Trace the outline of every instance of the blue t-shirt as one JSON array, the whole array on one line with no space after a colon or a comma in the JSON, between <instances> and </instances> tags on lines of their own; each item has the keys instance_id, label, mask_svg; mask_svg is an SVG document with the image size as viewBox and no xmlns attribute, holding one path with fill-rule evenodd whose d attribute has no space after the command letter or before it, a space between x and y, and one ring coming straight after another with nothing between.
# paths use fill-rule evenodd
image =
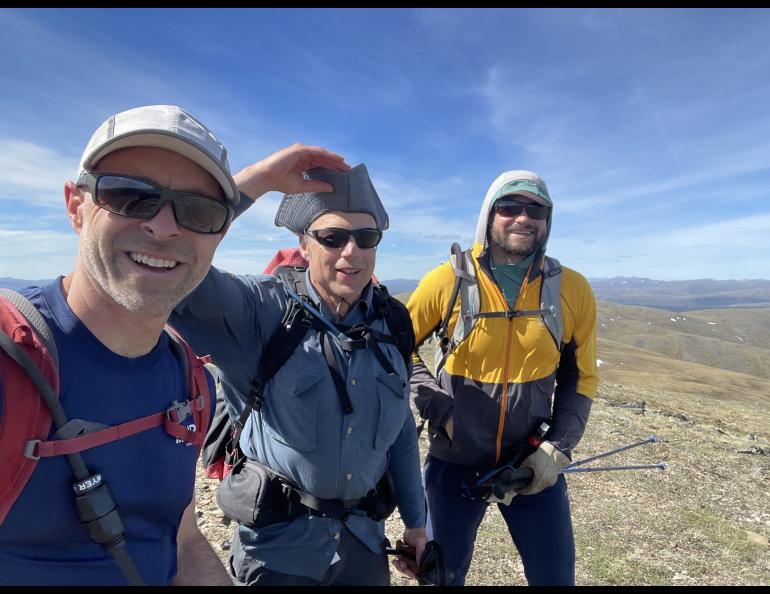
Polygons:
<instances>
[{"instance_id":1,"label":"blue t-shirt","mask_svg":"<svg viewBox=\"0 0 770 594\"><path fill-rule=\"evenodd\" d=\"M80 321L68 306L60 288L61 278L47 285L22 291L42 313L54 333L60 360L60 400L68 419L79 419L109 425L116 425L162 411L174 400L186 400L188 396L181 365L172 351L165 332L152 352L140 357L128 358L115 354L102 344ZM197 448L175 439L159 427L82 452L86 465L92 473L100 472L111 491L125 526L126 548L147 585L168 585L175 576L177 567L176 538L182 514L190 502L193 494ZM76 512L72 487L74 478L66 456L40 459L31 478L0 527L0 585L125 585L126 581L113 557L91 541ZM192 430L193 418L189 417L182 422ZM213 405L213 383L209 376Z\"/></svg>"}]
</instances>

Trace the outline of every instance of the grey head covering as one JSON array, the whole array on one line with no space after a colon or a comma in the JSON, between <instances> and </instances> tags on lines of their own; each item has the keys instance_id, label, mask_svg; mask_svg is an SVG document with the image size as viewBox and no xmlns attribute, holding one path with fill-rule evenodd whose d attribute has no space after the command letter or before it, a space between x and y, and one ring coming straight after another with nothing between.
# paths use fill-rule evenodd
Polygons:
<instances>
[{"instance_id":1,"label":"grey head covering","mask_svg":"<svg viewBox=\"0 0 770 594\"><path fill-rule=\"evenodd\" d=\"M331 192L310 192L285 195L278 209L275 220L275 225L285 227L297 234L303 234L315 219L322 214L329 211L358 212L369 214L373 217L377 228L381 230L387 229L389 223L388 216L370 179L366 166L362 163L345 172L328 170L320 168L311 169L304 174L306 179L321 180L330 183L335 189Z\"/></svg>"}]
</instances>

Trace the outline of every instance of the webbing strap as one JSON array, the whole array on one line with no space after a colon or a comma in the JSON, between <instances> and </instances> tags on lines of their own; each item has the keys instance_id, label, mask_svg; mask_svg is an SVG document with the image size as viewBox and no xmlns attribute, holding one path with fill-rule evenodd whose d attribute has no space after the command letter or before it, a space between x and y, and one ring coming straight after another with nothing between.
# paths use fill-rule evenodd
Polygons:
<instances>
[{"instance_id":1,"label":"webbing strap","mask_svg":"<svg viewBox=\"0 0 770 594\"><path fill-rule=\"evenodd\" d=\"M191 431L177 421L169 419L169 411L157 413L115 426L108 427L94 432L72 438L47 441L40 441L34 440L28 443L26 456L35 458L74 454L80 452L131 436L157 426L162 425L166 433L193 445L200 445L204 438L203 433L198 431ZM198 402L198 409L202 405L200 396Z\"/></svg>"},{"instance_id":2,"label":"webbing strap","mask_svg":"<svg viewBox=\"0 0 770 594\"><path fill-rule=\"evenodd\" d=\"M474 319L504 317L509 319L516 317L525 317L544 316L551 312L547 309L539 309L537 310L513 310L497 312L477 313L466 317Z\"/></svg>"},{"instance_id":3,"label":"webbing strap","mask_svg":"<svg viewBox=\"0 0 770 594\"><path fill-rule=\"evenodd\" d=\"M291 493L297 496L300 503L311 510L316 511L326 516L342 520L352 510L359 509L364 500L363 498L348 500L338 500L320 499L307 492L301 491L289 485L285 485Z\"/></svg>"},{"instance_id":4,"label":"webbing strap","mask_svg":"<svg viewBox=\"0 0 770 594\"><path fill-rule=\"evenodd\" d=\"M326 362L337 391L340 404L345 415L351 414L353 411L352 403L348 394L345 380L343 378L330 344L330 339L325 331L321 331L319 337Z\"/></svg>"}]
</instances>

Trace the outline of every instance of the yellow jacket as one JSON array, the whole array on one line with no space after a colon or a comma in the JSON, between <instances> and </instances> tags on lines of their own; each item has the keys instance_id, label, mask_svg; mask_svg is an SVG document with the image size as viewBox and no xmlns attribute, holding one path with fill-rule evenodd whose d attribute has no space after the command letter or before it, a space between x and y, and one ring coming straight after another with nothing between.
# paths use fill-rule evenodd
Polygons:
<instances>
[{"instance_id":1,"label":"yellow jacket","mask_svg":"<svg viewBox=\"0 0 770 594\"><path fill-rule=\"evenodd\" d=\"M429 421L430 453L444 461L483 468L509 462L517 456L527 437L535 432L542 421L548 421L552 428L546 439L568 454L582 436L598 383L596 359L596 309L594 296L586 279L575 271L562 266L561 299L564 331L562 349L558 348L540 316L479 318L470 333L449 356L436 381L417 356L411 383L413 396L421 416ZM446 312L455 278L452 265L448 262L427 273L407 303L418 346L435 331ZM508 311L508 306L488 267L487 248L477 240L473 252L482 313ZM540 251L523 283L515 305L516 310L540 310L541 274L544 250ZM446 335L452 335L461 308L458 297ZM453 418L453 439L449 439L444 428L449 418ZM485 229L488 206L485 201L479 227Z\"/></svg>"}]
</instances>

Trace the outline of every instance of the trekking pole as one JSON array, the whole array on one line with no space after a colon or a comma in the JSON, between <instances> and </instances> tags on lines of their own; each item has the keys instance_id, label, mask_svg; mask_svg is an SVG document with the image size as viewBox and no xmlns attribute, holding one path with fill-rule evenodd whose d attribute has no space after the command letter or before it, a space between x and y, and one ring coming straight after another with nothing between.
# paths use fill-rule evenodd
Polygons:
<instances>
[{"instance_id":1,"label":"trekking pole","mask_svg":"<svg viewBox=\"0 0 770 594\"><path fill-rule=\"evenodd\" d=\"M649 443L656 443L658 438L654 435L652 435L644 440L628 445L603 453L587 458L574 462L565 467L565 470L588 463L589 462L631 449Z\"/></svg>"},{"instance_id":2,"label":"trekking pole","mask_svg":"<svg viewBox=\"0 0 770 594\"><path fill-rule=\"evenodd\" d=\"M616 471L629 470L656 469L664 470L669 466L664 461L656 464L640 465L610 466L612 467L594 467L582 468L566 467L560 472L563 474L585 472L583 473L594 472Z\"/></svg>"}]
</instances>

